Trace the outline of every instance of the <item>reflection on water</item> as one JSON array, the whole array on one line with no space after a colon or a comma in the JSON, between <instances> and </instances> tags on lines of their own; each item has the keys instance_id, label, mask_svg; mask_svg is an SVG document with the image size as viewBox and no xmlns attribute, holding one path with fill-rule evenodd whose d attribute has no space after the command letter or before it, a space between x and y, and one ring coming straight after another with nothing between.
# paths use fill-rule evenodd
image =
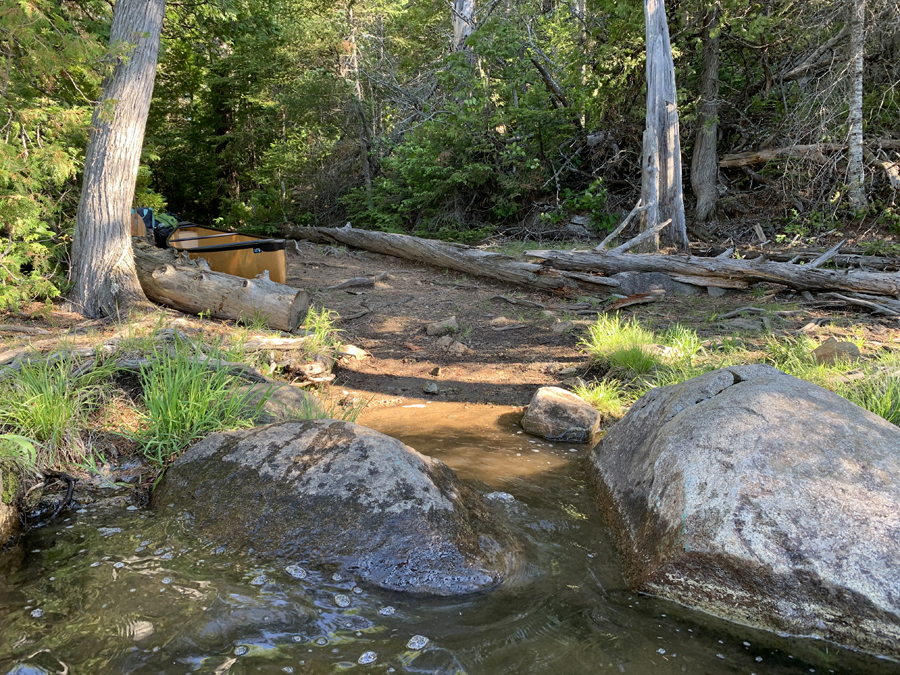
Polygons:
<instances>
[{"instance_id":1,"label":"reflection on water","mask_svg":"<svg viewBox=\"0 0 900 675\"><path fill-rule=\"evenodd\" d=\"M821 642L787 639L718 621L669 603L632 593L624 586L609 532L600 522L581 469L586 447L540 441L518 432L513 409L436 403L422 408L377 410L359 420L445 462L491 497L492 507L511 521L527 544L533 569L494 592L452 600L422 599L371 589L300 559L282 567L195 541L181 521L162 512L137 512L118 507L89 506L50 526L33 530L18 548L0 557L0 675L70 672L74 675L224 673L332 673L350 670L386 673L579 675L589 673L898 673L898 664L852 654Z\"/></svg>"}]
</instances>

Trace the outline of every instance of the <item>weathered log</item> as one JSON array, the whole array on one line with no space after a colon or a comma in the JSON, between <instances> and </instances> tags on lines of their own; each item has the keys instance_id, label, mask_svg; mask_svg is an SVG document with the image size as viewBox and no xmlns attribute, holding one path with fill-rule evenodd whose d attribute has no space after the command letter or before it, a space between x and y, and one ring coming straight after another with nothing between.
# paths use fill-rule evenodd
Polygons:
<instances>
[{"instance_id":1,"label":"weathered log","mask_svg":"<svg viewBox=\"0 0 900 675\"><path fill-rule=\"evenodd\" d=\"M285 236L313 241L319 243L339 243L370 251L507 282L524 285L548 291L564 289L584 289L592 287L586 282L557 275L545 275L546 268L538 264L523 262L502 254L489 252L463 245L419 238L407 235L379 232L357 229L347 226L343 228L318 228L294 226L286 226L282 231Z\"/></svg>"},{"instance_id":2,"label":"weathered log","mask_svg":"<svg viewBox=\"0 0 900 675\"><path fill-rule=\"evenodd\" d=\"M309 296L305 291L264 279L247 279L202 269L195 263L175 257L174 251L156 249L137 241L134 247L135 263L142 288L149 299L181 311L194 314L208 313L210 317L231 320L262 318L270 328L289 332L295 330L306 315L309 304Z\"/></svg>"},{"instance_id":3,"label":"weathered log","mask_svg":"<svg viewBox=\"0 0 900 675\"><path fill-rule=\"evenodd\" d=\"M621 254L546 250L526 252L528 256L537 258L557 269L613 274L626 271L666 273L672 275L734 279L782 284L798 290L845 291L900 297L900 273L876 273L851 270L829 270L788 263L771 262L762 257L754 260L707 258L679 255L643 254Z\"/></svg>"}]
</instances>

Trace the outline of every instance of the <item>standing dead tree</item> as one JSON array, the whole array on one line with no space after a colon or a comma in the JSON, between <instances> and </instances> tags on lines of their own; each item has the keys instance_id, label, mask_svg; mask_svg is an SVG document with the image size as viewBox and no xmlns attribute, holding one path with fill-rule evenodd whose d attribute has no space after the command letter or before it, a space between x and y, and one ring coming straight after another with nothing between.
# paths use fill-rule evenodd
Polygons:
<instances>
[{"instance_id":1,"label":"standing dead tree","mask_svg":"<svg viewBox=\"0 0 900 675\"><path fill-rule=\"evenodd\" d=\"M682 250L687 250L688 246L683 198L680 141L674 66L669 33L663 0L645 0L647 101L646 124L643 141L642 174L642 202L644 206L641 223L643 231L656 229L662 221L671 220L671 226L664 230L664 240ZM654 237L649 240L651 248L658 251L659 241Z\"/></svg>"}]
</instances>

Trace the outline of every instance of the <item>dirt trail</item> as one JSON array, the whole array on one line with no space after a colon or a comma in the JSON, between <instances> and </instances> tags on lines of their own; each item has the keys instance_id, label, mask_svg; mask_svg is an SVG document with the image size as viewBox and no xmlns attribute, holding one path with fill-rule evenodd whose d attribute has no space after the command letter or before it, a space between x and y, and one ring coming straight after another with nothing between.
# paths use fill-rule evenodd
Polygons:
<instances>
[{"instance_id":1,"label":"dirt trail","mask_svg":"<svg viewBox=\"0 0 900 675\"><path fill-rule=\"evenodd\" d=\"M371 356L361 361L344 359L336 370L335 394L346 399L371 399L370 406L396 405L422 399L525 406L539 386L560 384L588 370L588 361L578 344L596 314L576 314L586 298L565 298L531 291L378 254L299 242L299 249L288 248L288 284L308 289L314 304L327 307L348 318L340 323L344 341L367 350ZM897 341L896 322L819 304L805 305L798 294L758 288L749 293L730 292L716 299L704 293L692 296L669 296L651 305L640 305L623 310L658 330L680 322L696 330L704 338L737 334L761 338L766 325L758 318L721 319L728 311L747 306L794 309L794 313L766 320L776 334L788 335L807 326L805 333L820 341L829 336L864 338L876 347ZM451 337L467 349L443 346L439 337L426 336L426 325L456 316L459 328ZM387 276L370 287L329 288L349 279L375 275L387 271ZM509 304L497 295L540 303L547 309ZM573 320L572 331L555 333L554 325ZM439 393L427 394L422 390L433 382ZM824 325L809 327L817 319Z\"/></svg>"}]
</instances>

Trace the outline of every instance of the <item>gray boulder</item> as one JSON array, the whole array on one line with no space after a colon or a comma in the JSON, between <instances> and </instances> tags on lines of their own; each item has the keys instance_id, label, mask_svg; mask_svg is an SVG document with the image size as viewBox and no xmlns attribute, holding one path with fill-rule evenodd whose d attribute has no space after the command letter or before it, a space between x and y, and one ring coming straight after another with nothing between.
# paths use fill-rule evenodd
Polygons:
<instances>
[{"instance_id":1,"label":"gray boulder","mask_svg":"<svg viewBox=\"0 0 900 675\"><path fill-rule=\"evenodd\" d=\"M639 272L629 271L615 274L610 277L620 283L615 292L628 296L663 290L667 293L673 293L681 295L695 295L701 292L700 287L676 281L667 274L658 272Z\"/></svg>"},{"instance_id":2,"label":"gray boulder","mask_svg":"<svg viewBox=\"0 0 900 675\"><path fill-rule=\"evenodd\" d=\"M896 658L900 657L900 458L900 429L830 392L764 365L734 367L709 373L680 384L653 390L638 401L591 454L601 507L611 522L631 586L741 623L794 635L813 636Z\"/></svg>"},{"instance_id":3,"label":"gray boulder","mask_svg":"<svg viewBox=\"0 0 900 675\"><path fill-rule=\"evenodd\" d=\"M550 440L583 443L589 442L598 429L602 418L601 414L576 394L557 387L541 387L534 395L522 419L522 427L527 432Z\"/></svg>"},{"instance_id":4,"label":"gray boulder","mask_svg":"<svg viewBox=\"0 0 900 675\"><path fill-rule=\"evenodd\" d=\"M391 590L444 596L462 594L495 587L505 578L511 558L511 539L492 523L486 504L478 492L462 483L445 464L422 455L393 438L359 425L335 420L317 420L272 425L210 436L187 450L168 470L153 495L153 504L169 514L172 503L177 513L186 513L196 536L239 550L253 549L259 555L293 563L332 566L369 583Z\"/></svg>"}]
</instances>

